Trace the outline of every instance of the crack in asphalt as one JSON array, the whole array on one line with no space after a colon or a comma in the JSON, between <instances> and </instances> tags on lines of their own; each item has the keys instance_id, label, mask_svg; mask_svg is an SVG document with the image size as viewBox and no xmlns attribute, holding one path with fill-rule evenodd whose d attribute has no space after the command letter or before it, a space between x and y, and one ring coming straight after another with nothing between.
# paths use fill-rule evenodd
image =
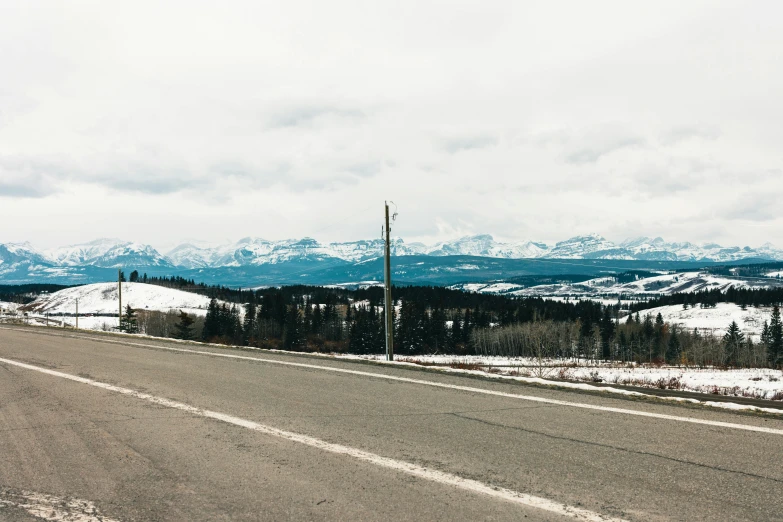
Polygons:
<instances>
[{"instance_id":1,"label":"crack in asphalt","mask_svg":"<svg viewBox=\"0 0 783 522\"><path fill-rule=\"evenodd\" d=\"M512 430L519 431L552 439L625 452L636 455L647 456L675 462L675 463L699 467L711 470L735 474L783 484L783 480L747 472L720 467L654 453L626 448L597 442L593 442L564 436L555 435L540 431L493 422L457 413L452 414L459 418L478 422L487 425Z\"/></svg>"}]
</instances>

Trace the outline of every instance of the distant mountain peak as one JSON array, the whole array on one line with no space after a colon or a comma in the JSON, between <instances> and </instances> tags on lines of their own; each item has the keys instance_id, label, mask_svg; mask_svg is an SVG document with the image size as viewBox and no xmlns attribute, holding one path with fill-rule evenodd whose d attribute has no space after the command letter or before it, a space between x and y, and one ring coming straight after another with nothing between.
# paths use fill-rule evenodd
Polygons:
<instances>
[{"instance_id":1,"label":"distant mountain peak","mask_svg":"<svg viewBox=\"0 0 783 522\"><path fill-rule=\"evenodd\" d=\"M188 270L235 269L244 273L260 270L266 265L293 263L316 266L325 261L332 266L348 266L371 262L383 256L385 245L383 239L375 238L344 242L322 243L311 237L296 238L274 241L248 236L237 241L216 246L192 240L174 247L164 256L150 245L116 238L101 238L81 244L63 247L39 252L28 242L0 244L0 281L12 279L6 274L15 274L16 281L45 277L55 278L60 274L99 273L98 269L117 268L146 270L152 273L174 275ZM701 246L688 242L667 242L661 237L639 236L615 244L596 232L574 236L552 245L526 240L507 242L499 241L489 234L474 234L435 244L406 243L399 236L391 239L392 256L427 256L432 257L467 256L500 259L563 259L628 260L666 262L710 262L729 263L750 259L766 259L772 261L783 261L783 252L769 243L755 249L748 247L724 247L712 242ZM427 260L450 269L450 260ZM72 276L77 283L83 276Z\"/></svg>"}]
</instances>

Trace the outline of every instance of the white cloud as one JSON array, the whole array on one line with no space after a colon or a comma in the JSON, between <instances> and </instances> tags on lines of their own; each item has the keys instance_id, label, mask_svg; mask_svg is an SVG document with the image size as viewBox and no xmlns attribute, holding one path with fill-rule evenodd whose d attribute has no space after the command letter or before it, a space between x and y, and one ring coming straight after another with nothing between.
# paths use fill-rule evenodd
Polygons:
<instances>
[{"instance_id":1,"label":"white cloud","mask_svg":"<svg viewBox=\"0 0 783 522\"><path fill-rule=\"evenodd\" d=\"M597 231L619 241L628 235L662 236L669 240L709 240L732 244L762 244L779 234L781 220L772 203L751 195L781 193L783 76L777 50L783 46L783 8L774 1L749 6L731 2L402 2L374 3L339 1L274 4L187 2L80 3L32 2L0 6L0 70L7 71L0 87L0 220L16 223L0 240L28 240L46 247L118 233L117 223L127 223L129 239L168 245L181 236L199 236L214 242L243 236L300 237L324 229L321 240L343 240L377 236L383 200L394 199L401 212L394 229L407 240L437 241L465 233L491 233L507 239L559 240L574 234ZM378 208L358 217L342 219L375 203ZM49 226L28 218L31 207Z\"/></svg>"}]
</instances>

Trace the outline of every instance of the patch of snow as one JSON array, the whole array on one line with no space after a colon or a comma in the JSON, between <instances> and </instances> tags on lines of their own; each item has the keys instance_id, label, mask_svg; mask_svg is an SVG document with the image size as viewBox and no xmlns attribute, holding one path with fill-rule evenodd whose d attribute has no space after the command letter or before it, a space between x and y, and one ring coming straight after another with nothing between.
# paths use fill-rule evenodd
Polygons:
<instances>
[{"instance_id":1,"label":"patch of snow","mask_svg":"<svg viewBox=\"0 0 783 522\"><path fill-rule=\"evenodd\" d=\"M718 303L715 308L701 308L697 305L684 310L682 305L671 305L643 310L639 312L641 318L650 314L654 319L659 312L668 324L675 324L683 328L691 330L698 328L701 333L709 333L719 337L723 335L732 321L736 321L744 335L750 335L755 341L759 339L765 321L770 322L772 311L772 307L748 307L745 311L738 305L731 303Z\"/></svg>"}]
</instances>

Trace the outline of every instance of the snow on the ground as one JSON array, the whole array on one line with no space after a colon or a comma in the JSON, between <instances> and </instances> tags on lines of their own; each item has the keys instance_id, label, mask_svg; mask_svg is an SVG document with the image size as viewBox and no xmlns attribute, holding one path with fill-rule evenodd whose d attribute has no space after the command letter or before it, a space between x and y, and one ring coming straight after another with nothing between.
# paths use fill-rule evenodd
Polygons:
<instances>
[{"instance_id":1,"label":"snow on the ground","mask_svg":"<svg viewBox=\"0 0 783 522\"><path fill-rule=\"evenodd\" d=\"M783 271L777 271L775 272L771 272L766 274L765 273L766 277L777 278L783 278Z\"/></svg>"},{"instance_id":2,"label":"snow on the ground","mask_svg":"<svg viewBox=\"0 0 783 522\"><path fill-rule=\"evenodd\" d=\"M718 289L725 292L728 288L769 288L781 285L779 281L734 277L725 277L702 272L691 272L667 273L618 284L614 276L593 278L581 282L544 284L528 287L500 282L459 284L451 287L479 293L490 293L523 297L538 296L576 296L584 298L594 298L604 296L623 296L627 298L634 296L667 295L678 292L694 292Z\"/></svg>"},{"instance_id":3,"label":"snow on the ground","mask_svg":"<svg viewBox=\"0 0 783 522\"><path fill-rule=\"evenodd\" d=\"M763 368L749 369L727 369L640 365L604 362L598 363L577 359L546 359L475 356L434 355L403 356L397 355L396 361L419 364L461 368L480 367L495 374L586 382L596 382L657 388L677 389L711 394L783 400L783 371ZM385 355L350 356L351 357L381 361L385 359Z\"/></svg>"},{"instance_id":4,"label":"snow on the ground","mask_svg":"<svg viewBox=\"0 0 783 522\"><path fill-rule=\"evenodd\" d=\"M583 381L597 378L607 383L632 385L650 387L665 387L699 392L770 399L783 393L783 371L770 369L732 369L728 370L708 369L688 369L673 367L598 368L593 370L584 367L573 370L572 378Z\"/></svg>"},{"instance_id":5,"label":"snow on the ground","mask_svg":"<svg viewBox=\"0 0 783 522\"><path fill-rule=\"evenodd\" d=\"M588 297L582 296L572 297L546 296L541 299L558 302L568 302L575 303L581 300L589 300L593 302L599 303L605 306L616 306L619 300L615 298L608 298ZM622 309L627 310L630 305L638 304L640 302L646 302L646 300L640 299L629 299L623 298L620 302Z\"/></svg>"},{"instance_id":6,"label":"snow on the ground","mask_svg":"<svg viewBox=\"0 0 783 522\"><path fill-rule=\"evenodd\" d=\"M485 293L493 293L502 294L518 290L524 288L523 286L516 284L500 282L496 283L469 283L454 286L468 292Z\"/></svg>"},{"instance_id":7,"label":"snow on the ground","mask_svg":"<svg viewBox=\"0 0 783 522\"><path fill-rule=\"evenodd\" d=\"M0 312L5 314L10 313L15 313L20 305L16 303L0 301Z\"/></svg>"},{"instance_id":8,"label":"snow on the ground","mask_svg":"<svg viewBox=\"0 0 783 522\"><path fill-rule=\"evenodd\" d=\"M109 317L94 316L92 317L79 317L79 328L83 329L103 331L114 331L119 329L119 322L117 316ZM75 326L76 322L75 317L57 317L57 321L61 320L68 326ZM49 321L53 321L51 317Z\"/></svg>"},{"instance_id":9,"label":"snow on the ground","mask_svg":"<svg viewBox=\"0 0 783 522\"><path fill-rule=\"evenodd\" d=\"M55 314L59 313L74 314L76 310L76 299L79 299L79 314L116 314L118 310L118 295L117 282L92 284L64 289L51 294L43 295L24 308L38 314ZM210 299L202 295L144 283L127 283L122 283L122 303L124 308L128 305L135 309L145 309L166 312L170 310L182 310L191 314L205 316Z\"/></svg>"},{"instance_id":10,"label":"snow on the ground","mask_svg":"<svg viewBox=\"0 0 783 522\"><path fill-rule=\"evenodd\" d=\"M639 312L641 319L648 314L655 318L659 312L668 324L676 324L684 328L691 330L698 328L701 333L711 333L717 336L721 336L726 333L729 325L732 321L736 321L744 335L751 335L755 341L759 339L765 321L770 322L772 311L772 307L762 307L756 308L748 306L746 310L742 310L739 304L727 303L718 303L715 308L701 308L697 305L684 310L682 305L671 305L643 310Z\"/></svg>"}]
</instances>

